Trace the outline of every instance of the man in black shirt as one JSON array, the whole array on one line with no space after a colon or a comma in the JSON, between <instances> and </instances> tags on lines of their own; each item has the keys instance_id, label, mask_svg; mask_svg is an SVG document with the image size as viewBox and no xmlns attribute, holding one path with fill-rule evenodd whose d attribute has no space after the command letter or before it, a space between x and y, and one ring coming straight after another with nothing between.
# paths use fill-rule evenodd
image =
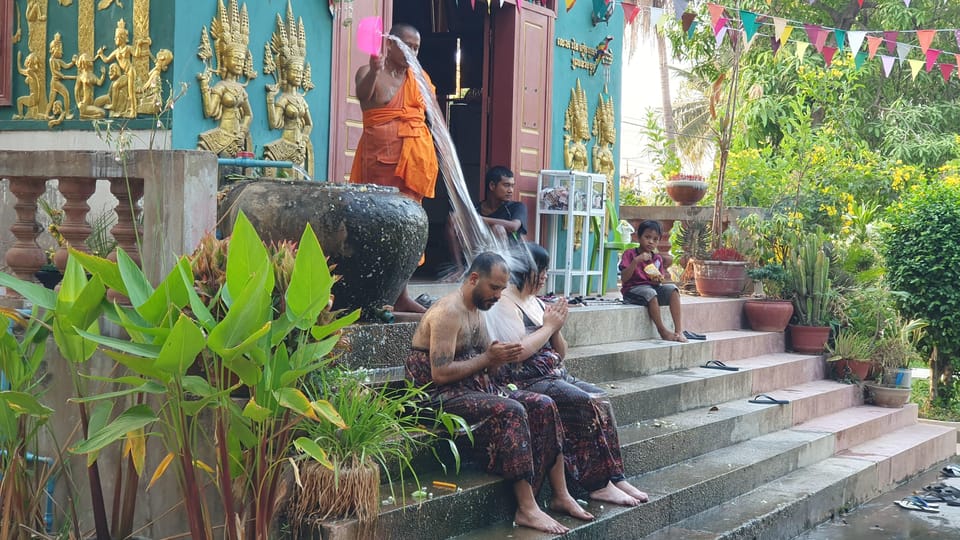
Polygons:
<instances>
[{"instance_id":1,"label":"man in black shirt","mask_svg":"<svg viewBox=\"0 0 960 540\"><path fill-rule=\"evenodd\" d=\"M494 166L486 172L485 182L486 196L485 200L477 205L476 209L484 222L499 237L508 239L513 243L521 243L525 241L527 221L527 214L526 207L523 203L513 200L515 181L513 171L503 166Z\"/></svg>"}]
</instances>

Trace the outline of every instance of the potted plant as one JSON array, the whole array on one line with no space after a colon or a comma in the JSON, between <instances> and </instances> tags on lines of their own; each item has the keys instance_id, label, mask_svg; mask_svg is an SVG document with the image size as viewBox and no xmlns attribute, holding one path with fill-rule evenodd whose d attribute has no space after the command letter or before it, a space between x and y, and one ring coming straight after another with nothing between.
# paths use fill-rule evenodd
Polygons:
<instances>
[{"instance_id":1,"label":"potted plant","mask_svg":"<svg viewBox=\"0 0 960 540\"><path fill-rule=\"evenodd\" d=\"M785 261L788 278L788 285L793 292L794 316L796 323L790 327L791 348L798 353L819 354L823 352L830 334L830 323L833 311L834 293L829 275L830 265L830 257L826 250L822 230L803 234L797 234L792 240L791 247Z\"/></svg>"},{"instance_id":2,"label":"potted plant","mask_svg":"<svg viewBox=\"0 0 960 540\"><path fill-rule=\"evenodd\" d=\"M873 357L879 369L877 380L866 384L865 389L868 398L877 405L887 407L901 407L908 402L912 389L909 363L920 358L917 345L924 335L927 323L919 318L905 321L899 316L893 320L888 328L891 332L880 340L873 352Z\"/></svg>"},{"instance_id":3,"label":"potted plant","mask_svg":"<svg viewBox=\"0 0 960 540\"><path fill-rule=\"evenodd\" d=\"M666 190L671 199L678 205L683 206L691 206L697 203L706 195L708 187L707 183L701 175L693 174L674 174L669 176L666 185Z\"/></svg>"},{"instance_id":4,"label":"potted plant","mask_svg":"<svg viewBox=\"0 0 960 540\"><path fill-rule=\"evenodd\" d=\"M874 363L871 359L874 352L873 336L863 334L851 328L846 328L839 330L832 343L827 349L828 353L827 360L832 365L835 378L852 382L859 382L866 381L873 371Z\"/></svg>"},{"instance_id":5,"label":"potted plant","mask_svg":"<svg viewBox=\"0 0 960 540\"><path fill-rule=\"evenodd\" d=\"M783 266L779 264L767 264L762 266L753 268L747 270L747 275L754 283L754 292L753 297L744 303L744 313L752 330L770 332L781 332L785 330L793 314L794 309L791 301L785 298L787 275Z\"/></svg>"},{"instance_id":6,"label":"potted plant","mask_svg":"<svg viewBox=\"0 0 960 540\"><path fill-rule=\"evenodd\" d=\"M386 476L391 498L397 499L393 483L398 480L402 486L407 475L411 476L417 488L416 494L422 492L412 459L418 452L429 448L446 469L433 446L443 432L454 461L455 470L459 470L460 456L452 437L464 432L472 444L472 434L462 417L421 405L429 398L424 390L406 379L396 384L373 383L366 369L351 371L335 368L315 373L307 385L307 394L313 398L328 400L341 416L347 429L342 429L331 423L313 423L304 425L304 437L325 451L333 467L329 468L313 460L300 461L299 474L303 487L293 500L291 512L294 537L301 537L301 527L315 529L323 520L356 517L359 525L358 537L365 538L373 535L380 502L381 472Z\"/></svg>"},{"instance_id":7,"label":"potted plant","mask_svg":"<svg viewBox=\"0 0 960 540\"><path fill-rule=\"evenodd\" d=\"M707 260L698 260L694 262L694 275L697 291L702 296L715 297L730 296L737 297L742 293L746 279L746 269L747 263L743 254L737 249L733 247L721 247L713 250Z\"/></svg>"}]
</instances>

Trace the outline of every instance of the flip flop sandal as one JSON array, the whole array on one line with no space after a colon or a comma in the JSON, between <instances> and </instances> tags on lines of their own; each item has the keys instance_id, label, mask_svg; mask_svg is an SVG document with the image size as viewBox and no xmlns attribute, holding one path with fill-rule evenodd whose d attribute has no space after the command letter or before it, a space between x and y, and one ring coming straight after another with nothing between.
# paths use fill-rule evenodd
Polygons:
<instances>
[{"instance_id":1,"label":"flip flop sandal","mask_svg":"<svg viewBox=\"0 0 960 540\"><path fill-rule=\"evenodd\" d=\"M934 484L923 487L923 490L929 493L940 494L955 498L960 498L960 489L943 484Z\"/></svg>"},{"instance_id":2,"label":"flip flop sandal","mask_svg":"<svg viewBox=\"0 0 960 540\"><path fill-rule=\"evenodd\" d=\"M954 464L950 464L942 468L940 472L943 476L947 477L956 478L960 477L960 466Z\"/></svg>"},{"instance_id":3,"label":"flip flop sandal","mask_svg":"<svg viewBox=\"0 0 960 540\"><path fill-rule=\"evenodd\" d=\"M749 403L760 404L764 404L771 405L769 404L783 405L790 404L789 400L782 400L774 398L767 394L760 394L752 399L748 400Z\"/></svg>"},{"instance_id":4,"label":"flip flop sandal","mask_svg":"<svg viewBox=\"0 0 960 540\"><path fill-rule=\"evenodd\" d=\"M949 495L937 493L926 493L921 498L928 503L943 503L949 506L955 507L960 506L960 499Z\"/></svg>"},{"instance_id":5,"label":"flip flop sandal","mask_svg":"<svg viewBox=\"0 0 960 540\"><path fill-rule=\"evenodd\" d=\"M683 334L687 339L698 340L707 340L705 335L686 330L684 329Z\"/></svg>"},{"instance_id":6,"label":"flip flop sandal","mask_svg":"<svg viewBox=\"0 0 960 540\"><path fill-rule=\"evenodd\" d=\"M940 513L939 505L928 503L921 498L916 496L910 496L895 502L898 506L905 509L931 513Z\"/></svg>"},{"instance_id":7,"label":"flip flop sandal","mask_svg":"<svg viewBox=\"0 0 960 540\"><path fill-rule=\"evenodd\" d=\"M699 367L706 368L717 369L729 371L739 371L740 367L728 366L723 362L719 360L708 360L705 364Z\"/></svg>"}]
</instances>

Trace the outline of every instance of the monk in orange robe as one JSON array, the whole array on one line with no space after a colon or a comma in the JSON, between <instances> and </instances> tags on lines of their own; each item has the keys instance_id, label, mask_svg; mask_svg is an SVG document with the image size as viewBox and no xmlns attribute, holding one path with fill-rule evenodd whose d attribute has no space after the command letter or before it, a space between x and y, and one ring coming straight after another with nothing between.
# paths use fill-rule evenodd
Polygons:
<instances>
[{"instance_id":1,"label":"monk in orange robe","mask_svg":"<svg viewBox=\"0 0 960 540\"><path fill-rule=\"evenodd\" d=\"M438 170L438 164L432 137L425 121L426 102L400 48L391 40L387 40L385 56L371 56L368 64L359 68L355 77L358 98L363 115L364 129L358 144L350 175L350 183L370 183L396 187L404 194L419 202L425 197L433 198ZM408 24L396 24L389 33L397 37L416 54L420 47L420 33ZM395 311L423 313L425 308L410 298L405 287L394 306ZM433 91L432 83L424 71L428 84Z\"/></svg>"}]
</instances>

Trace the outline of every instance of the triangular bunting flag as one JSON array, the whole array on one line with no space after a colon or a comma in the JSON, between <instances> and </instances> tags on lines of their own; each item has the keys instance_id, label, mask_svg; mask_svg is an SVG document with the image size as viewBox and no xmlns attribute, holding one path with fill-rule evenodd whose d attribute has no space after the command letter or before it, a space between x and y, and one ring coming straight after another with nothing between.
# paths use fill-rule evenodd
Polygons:
<instances>
[{"instance_id":1,"label":"triangular bunting flag","mask_svg":"<svg viewBox=\"0 0 960 540\"><path fill-rule=\"evenodd\" d=\"M867 52L857 52L854 56L855 68L859 70L867 59Z\"/></svg>"},{"instance_id":2,"label":"triangular bunting flag","mask_svg":"<svg viewBox=\"0 0 960 540\"><path fill-rule=\"evenodd\" d=\"M569 12L573 7L577 0L565 0L566 6L566 11ZM473 1L475 5L475 0L471 0Z\"/></svg>"},{"instance_id":3,"label":"triangular bunting flag","mask_svg":"<svg viewBox=\"0 0 960 540\"><path fill-rule=\"evenodd\" d=\"M924 66L924 61L917 59L911 59L907 62L910 64L912 80L916 80L915 79L920 70Z\"/></svg>"},{"instance_id":4,"label":"triangular bunting flag","mask_svg":"<svg viewBox=\"0 0 960 540\"><path fill-rule=\"evenodd\" d=\"M945 82L949 82L950 77L955 66L952 64L941 63L943 64L939 64L940 71L943 78Z\"/></svg>"},{"instance_id":5,"label":"triangular bunting flag","mask_svg":"<svg viewBox=\"0 0 960 540\"><path fill-rule=\"evenodd\" d=\"M721 17L714 26L713 30L716 36L723 30L727 28L727 24L729 21L729 19L725 17Z\"/></svg>"},{"instance_id":6,"label":"triangular bunting flag","mask_svg":"<svg viewBox=\"0 0 960 540\"><path fill-rule=\"evenodd\" d=\"M518 0L516 3L517 10L519 13L522 9L522 4L525 3L521 0ZM501 5L502 7L502 3L501 1Z\"/></svg>"},{"instance_id":7,"label":"triangular bunting flag","mask_svg":"<svg viewBox=\"0 0 960 540\"><path fill-rule=\"evenodd\" d=\"M784 29L779 39L782 43L788 42L794 28L794 26L788 25Z\"/></svg>"},{"instance_id":8,"label":"triangular bunting flag","mask_svg":"<svg viewBox=\"0 0 960 540\"><path fill-rule=\"evenodd\" d=\"M329 0L328 5L331 16L335 15L335 4L334 0Z\"/></svg>"},{"instance_id":9,"label":"triangular bunting flag","mask_svg":"<svg viewBox=\"0 0 960 540\"><path fill-rule=\"evenodd\" d=\"M692 12L686 12L681 16L682 26L683 30L688 33L688 38L692 37L691 28L695 24L696 14Z\"/></svg>"},{"instance_id":10,"label":"triangular bunting flag","mask_svg":"<svg viewBox=\"0 0 960 540\"><path fill-rule=\"evenodd\" d=\"M960 77L960 53L955 53L955 59L958 70L958 77Z\"/></svg>"},{"instance_id":11,"label":"triangular bunting flag","mask_svg":"<svg viewBox=\"0 0 960 540\"><path fill-rule=\"evenodd\" d=\"M867 33L863 31L850 31L847 33L847 37L849 44L852 53L857 53L861 47L864 39Z\"/></svg>"},{"instance_id":12,"label":"triangular bunting flag","mask_svg":"<svg viewBox=\"0 0 960 540\"><path fill-rule=\"evenodd\" d=\"M802 61L806 53L809 43L800 41L796 42L796 55L797 59Z\"/></svg>"},{"instance_id":13,"label":"triangular bunting flag","mask_svg":"<svg viewBox=\"0 0 960 540\"><path fill-rule=\"evenodd\" d=\"M751 41L757 30L757 14L746 10L740 10L740 14L741 20L747 41Z\"/></svg>"},{"instance_id":14,"label":"triangular bunting flag","mask_svg":"<svg viewBox=\"0 0 960 540\"><path fill-rule=\"evenodd\" d=\"M926 59L925 70L930 73L937 59L941 52L936 49L928 49L925 54Z\"/></svg>"},{"instance_id":15,"label":"triangular bunting flag","mask_svg":"<svg viewBox=\"0 0 960 540\"><path fill-rule=\"evenodd\" d=\"M895 58L891 56L884 55L880 55L884 73L886 77L889 77Z\"/></svg>"},{"instance_id":16,"label":"triangular bunting flag","mask_svg":"<svg viewBox=\"0 0 960 540\"><path fill-rule=\"evenodd\" d=\"M723 38L726 34L728 30L727 26L722 26L719 32L715 33L716 46L720 46L722 44ZM721 19L724 20L726 19Z\"/></svg>"},{"instance_id":17,"label":"triangular bunting flag","mask_svg":"<svg viewBox=\"0 0 960 540\"><path fill-rule=\"evenodd\" d=\"M842 52L843 51L844 43L846 39L846 31L839 29L834 29L834 33L837 49Z\"/></svg>"},{"instance_id":18,"label":"triangular bunting flag","mask_svg":"<svg viewBox=\"0 0 960 540\"><path fill-rule=\"evenodd\" d=\"M650 24L653 26L659 26L660 22L663 17L664 13L662 8L652 7L650 9Z\"/></svg>"},{"instance_id":19,"label":"triangular bunting flag","mask_svg":"<svg viewBox=\"0 0 960 540\"><path fill-rule=\"evenodd\" d=\"M774 38L782 42L785 40L782 35L787 25L786 19L779 17L774 17L774 30L775 28Z\"/></svg>"},{"instance_id":20,"label":"triangular bunting flag","mask_svg":"<svg viewBox=\"0 0 960 540\"><path fill-rule=\"evenodd\" d=\"M892 54L895 50L898 31L883 31L883 40L884 38L886 48L888 53Z\"/></svg>"},{"instance_id":21,"label":"triangular bunting flag","mask_svg":"<svg viewBox=\"0 0 960 540\"><path fill-rule=\"evenodd\" d=\"M624 17L626 24L633 24L635 19L639 13L640 10L638 6L631 4L626 3L622 3L622 7L624 11Z\"/></svg>"},{"instance_id":22,"label":"triangular bunting flag","mask_svg":"<svg viewBox=\"0 0 960 540\"><path fill-rule=\"evenodd\" d=\"M956 29L955 32L955 36L957 43L958 47L960 47L960 29Z\"/></svg>"},{"instance_id":23,"label":"triangular bunting flag","mask_svg":"<svg viewBox=\"0 0 960 540\"><path fill-rule=\"evenodd\" d=\"M820 33L820 27L813 24L805 23L804 27L808 37L808 41L814 45L817 41L818 37Z\"/></svg>"},{"instance_id":24,"label":"triangular bunting flag","mask_svg":"<svg viewBox=\"0 0 960 540\"><path fill-rule=\"evenodd\" d=\"M858 0L858 6L862 8L864 0Z\"/></svg>"},{"instance_id":25,"label":"triangular bunting flag","mask_svg":"<svg viewBox=\"0 0 960 540\"><path fill-rule=\"evenodd\" d=\"M825 28L821 28L817 35L817 39L814 44L818 51L818 52L822 52L826 42L826 40L829 34Z\"/></svg>"},{"instance_id":26,"label":"triangular bunting flag","mask_svg":"<svg viewBox=\"0 0 960 540\"><path fill-rule=\"evenodd\" d=\"M897 54L901 65L908 55L910 49L910 45L903 43L898 42L896 45Z\"/></svg>"},{"instance_id":27,"label":"triangular bunting flag","mask_svg":"<svg viewBox=\"0 0 960 540\"><path fill-rule=\"evenodd\" d=\"M882 38L878 36L867 36L868 48L869 53L868 58L871 59L875 56L879 46L882 42Z\"/></svg>"},{"instance_id":28,"label":"triangular bunting flag","mask_svg":"<svg viewBox=\"0 0 960 540\"><path fill-rule=\"evenodd\" d=\"M925 55L936 34L936 30L917 30L917 38L922 52L923 52Z\"/></svg>"},{"instance_id":29,"label":"triangular bunting flag","mask_svg":"<svg viewBox=\"0 0 960 540\"><path fill-rule=\"evenodd\" d=\"M906 7L910 7L911 0L904 0L905 5Z\"/></svg>"},{"instance_id":30,"label":"triangular bunting flag","mask_svg":"<svg viewBox=\"0 0 960 540\"><path fill-rule=\"evenodd\" d=\"M673 0L674 9L675 11L675 15L678 20L681 19L682 14L686 11L689 0Z\"/></svg>"},{"instance_id":31,"label":"triangular bunting flag","mask_svg":"<svg viewBox=\"0 0 960 540\"><path fill-rule=\"evenodd\" d=\"M824 46L822 52L825 62L826 67L829 67L831 65L834 55L837 51L837 48L834 47Z\"/></svg>"},{"instance_id":32,"label":"triangular bunting flag","mask_svg":"<svg viewBox=\"0 0 960 540\"><path fill-rule=\"evenodd\" d=\"M771 36L771 48L775 58L776 58L777 54L778 53L780 48L781 42L775 38Z\"/></svg>"},{"instance_id":33,"label":"triangular bunting flag","mask_svg":"<svg viewBox=\"0 0 960 540\"><path fill-rule=\"evenodd\" d=\"M711 26L716 26L719 19L723 17L724 7L717 4L711 4L713 3L707 5L708 11L710 15L711 21Z\"/></svg>"},{"instance_id":34,"label":"triangular bunting flag","mask_svg":"<svg viewBox=\"0 0 960 540\"><path fill-rule=\"evenodd\" d=\"M698 20L697 22L694 18L691 23L687 31L687 39L691 39L698 25ZM695 16L695 14L687 12L684 15L690 14Z\"/></svg>"}]
</instances>

